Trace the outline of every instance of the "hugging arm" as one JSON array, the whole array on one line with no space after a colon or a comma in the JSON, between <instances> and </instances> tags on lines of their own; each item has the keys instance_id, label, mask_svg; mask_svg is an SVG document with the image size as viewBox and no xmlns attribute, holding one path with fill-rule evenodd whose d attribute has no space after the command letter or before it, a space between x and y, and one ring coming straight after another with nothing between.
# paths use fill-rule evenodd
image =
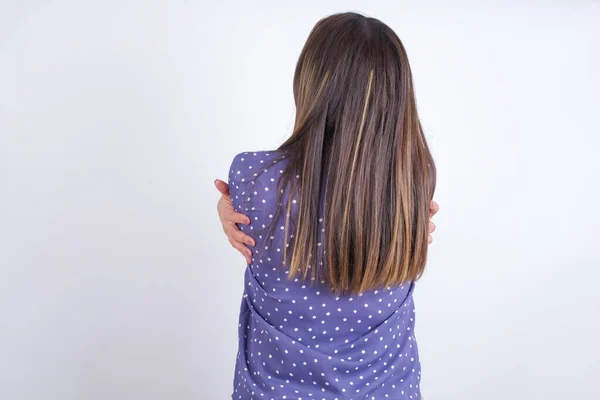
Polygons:
<instances>
[{"instance_id":1,"label":"hugging arm","mask_svg":"<svg viewBox=\"0 0 600 400\"><path fill-rule=\"evenodd\" d=\"M251 262L252 251L245 245L254 246L255 244L254 239L250 236L240 230L236 224L239 223L248 225L250 221L249 217L244 214L236 212L233 207L228 184L222 180L216 179L214 183L217 189L221 194L217 204L218 214L224 231L231 245L244 255L248 264L252 263ZM431 201L430 208L431 211L430 216L431 219L439 210L439 206L435 201ZM436 228L433 222L429 219L429 230L428 243L432 243L433 238L432 234Z\"/></svg>"}]
</instances>

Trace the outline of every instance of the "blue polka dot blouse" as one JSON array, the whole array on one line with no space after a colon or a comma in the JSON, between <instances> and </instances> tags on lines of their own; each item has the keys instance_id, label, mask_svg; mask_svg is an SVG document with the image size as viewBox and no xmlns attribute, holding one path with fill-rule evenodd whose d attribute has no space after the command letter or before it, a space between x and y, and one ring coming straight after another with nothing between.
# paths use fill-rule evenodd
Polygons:
<instances>
[{"instance_id":1,"label":"blue polka dot blouse","mask_svg":"<svg viewBox=\"0 0 600 400\"><path fill-rule=\"evenodd\" d=\"M258 151L238 153L232 161L228 180L233 205L236 211L246 214L252 221L249 225L238 224L241 230L253 237L257 246L249 248L253 251L252 263L246 266L244 286L238 325L239 347L236 360L232 400L266 399L271 400L290 399L301 400L420 399L420 365L414 333L415 314L412 295L414 283L368 291L357 295L335 296L329 293L323 281L311 285L298 279L288 280L283 258L285 212L275 221L277 179L286 167L286 154L276 151ZM262 232L271 224L276 224L275 233L268 237ZM296 199L292 199L291 215L295 212ZM288 193L284 193L283 205L287 205Z\"/></svg>"}]
</instances>

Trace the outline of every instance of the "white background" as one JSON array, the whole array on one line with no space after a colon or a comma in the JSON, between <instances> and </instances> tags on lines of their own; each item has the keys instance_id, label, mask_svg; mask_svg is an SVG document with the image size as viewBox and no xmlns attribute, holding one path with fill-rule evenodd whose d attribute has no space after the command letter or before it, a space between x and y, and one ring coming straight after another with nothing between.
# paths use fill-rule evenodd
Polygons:
<instances>
[{"instance_id":1,"label":"white background","mask_svg":"<svg viewBox=\"0 0 600 400\"><path fill-rule=\"evenodd\" d=\"M420 115L438 167L437 200L441 206L427 271L416 290L417 338L420 348L425 399L600 399L600 359L599 232L600 2L594 1L517 2L463 1L302 1L209 2L197 1L0 1L0 398L5 400L228 399L231 393L244 259L228 245L217 218L214 178L225 179L234 153L275 148L290 134L294 117L292 82L295 62L313 24L333 12L354 10L380 19L395 29L407 48L413 71Z\"/></svg>"}]
</instances>

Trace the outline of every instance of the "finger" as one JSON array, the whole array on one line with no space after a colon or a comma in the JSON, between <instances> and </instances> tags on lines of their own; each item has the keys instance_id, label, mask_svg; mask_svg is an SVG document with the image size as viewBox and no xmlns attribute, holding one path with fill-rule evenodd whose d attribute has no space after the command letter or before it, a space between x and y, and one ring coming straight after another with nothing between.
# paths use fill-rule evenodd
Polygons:
<instances>
[{"instance_id":1,"label":"finger","mask_svg":"<svg viewBox=\"0 0 600 400\"><path fill-rule=\"evenodd\" d=\"M226 230L226 233L229 238L233 241L238 243L247 244L251 246L255 246L255 242L253 238L235 227L236 228L231 228Z\"/></svg>"},{"instance_id":2,"label":"finger","mask_svg":"<svg viewBox=\"0 0 600 400\"><path fill-rule=\"evenodd\" d=\"M235 243L234 241L234 246L245 258L248 264L250 264L252 263L251 256L252 252L245 246L241 243Z\"/></svg>"},{"instance_id":3,"label":"finger","mask_svg":"<svg viewBox=\"0 0 600 400\"><path fill-rule=\"evenodd\" d=\"M223 229L230 243L234 242L242 244L247 244L251 246L255 246L256 245L255 241L252 237L247 234L243 232L234 224L224 224Z\"/></svg>"},{"instance_id":4,"label":"finger","mask_svg":"<svg viewBox=\"0 0 600 400\"><path fill-rule=\"evenodd\" d=\"M228 225L239 223L246 225L250 224L250 219L247 215L230 210L222 210L222 216L220 216L222 223ZM237 226L236 229L240 229Z\"/></svg>"},{"instance_id":5,"label":"finger","mask_svg":"<svg viewBox=\"0 0 600 400\"><path fill-rule=\"evenodd\" d=\"M429 232L430 234L434 232L436 228L435 224L431 221L429 221Z\"/></svg>"},{"instance_id":6,"label":"finger","mask_svg":"<svg viewBox=\"0 0 600 400\"><path fill-rule=\"evenodd\" d=\"M248 249L247 248L242 242L240 242L233 240L230 238L229 237L229 242L233 248L237 249L237 250L243 254L244 254L244 250Z\"/></svg>"},{"instance_id":7,"label":"finger","mask_svg":"<svg viewBox=\"0 0 600 400\"><path fill-rule=\"evenodd\" d=\"M439 206L436 202L432 200L430 204L430 209L431 217L433 217L439 210Z\"/></svg>"},{"instance_id":8,"label":"finger","mask_svg":"<svg viewBox=\"0 0 600 400\"><path fill-rule=\"evenodd\" d=\"M224 224L231 224L240 223L246 225L250 224L251 220L247 215L240 213L236 212L231 202L231 201L224 200L228 198L221 196L221 198L217 204L217 208L221 222Z\"/></svg>"},{"instance_id":9,"label":"finger","mask_svg":"<svg viewBox=\"0 0 600 400\"><path fill-rule=\"evenodd\" d=\"M226 196L230 196L229 187L229 185L225 182L219 179L216 179L214 182L215 186L220 193Z\"/></svg>"},{"instance_id":10,"label":"finger","mask_svg":"<svg viewBox=\"0 0 600 400\"><path fill-rule=\"evenodd\" d=\"M225 195L222 195L217 204L217 209L218 209L221 220L224 224L226 222L235 223L250 224L250 219L247 215L236 212L230 197L226 197Z\"/></svg>"},{"instance_id":11,"label":"finger","mask_svg":"<svg viewBox=\"0 0 600 400\"><path fill-rule=\"evenodd\" d=\"M234 211L233 213L228 213L225 219L229 222L235 223L239 223L247 225L251 222L249 217L247 215L240 213Z\"/></svg>"},{"instance_id":12,"label":"finger","mask_svg":"<svg viewBox=\"0 0 600 400\"><path fill-rule=\"evenodd\" d=\"M432 235L428 235L428 244L431 244L433 240L433 239Z\"/></svg>"}]
</instances>

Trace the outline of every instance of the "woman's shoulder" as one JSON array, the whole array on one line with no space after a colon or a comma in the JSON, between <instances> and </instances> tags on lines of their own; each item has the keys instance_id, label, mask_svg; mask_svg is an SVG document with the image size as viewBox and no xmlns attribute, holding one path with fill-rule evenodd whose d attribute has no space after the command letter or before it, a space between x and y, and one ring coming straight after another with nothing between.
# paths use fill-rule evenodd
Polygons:
<instances>
[{"instance_id":1,"label":"woman's shoulder","mask_svg":"<svg viewBox=\"0 0 600 400\"><path fill-rule=\"evenodd\" d=\"M263 172L268 172L264 170L269 168L286 159L286 155L284 152L276 150L254 150L252 151L244 151L236 154L233 158L230 168L230 172L239 182L252 180Z\"/></svg>"},{"instance_id":2,"label":"woman's shoulder","mask_svg":"<svg viewBox=\"0 0 600 400\"><path fill-rule=\"evenodd\" d=\"M261 199L267 201L265 198L258 199L256 195L259 189L263 192L267 192L272 191L266 196L271 196L275 193L273 184L277 178L285 169L287 155L283 152L276 150L256 150L237 153L232 160L229 171L229 189L234 208L238 212L245 209L257 205L253 204ZM262 202L259 206L264 206Z\"/></svg>"},{"instance_id":3,"label":"woman's shoulder","mask_svg":"<svg viewBox=\"0 0 600 400\"><path fill-rule=\"evenodd\" d=\"M260 163L261 161L269 159L269 160L274 159L285 157L286 153L282 151L276 150L250 150L248 151L244 151L236 154L233 159L234 162L243 163Z\"/></svg>"}]
</instances>

